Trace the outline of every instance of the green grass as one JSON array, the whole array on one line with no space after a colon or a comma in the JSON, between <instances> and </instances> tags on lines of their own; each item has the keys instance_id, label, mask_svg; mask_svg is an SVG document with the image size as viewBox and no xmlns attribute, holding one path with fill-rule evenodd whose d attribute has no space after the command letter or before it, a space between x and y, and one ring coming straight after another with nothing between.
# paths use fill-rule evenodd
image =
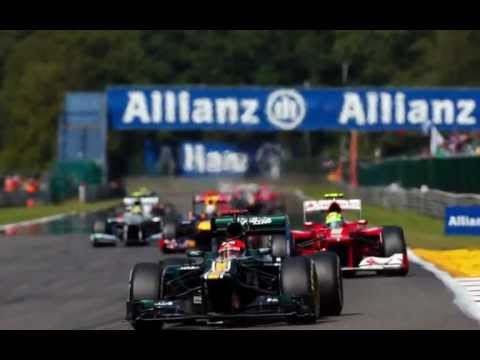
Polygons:
<instances>
[{"instance_id":1,"label":"green grass","mask_svg":"<svg viewBox=\"0 0 480 360\"><path fill-rule=\"evenodd\" d=\"M441 250L445 249L480 248L480 237L468 236L444 236L444 219L437 219L411 211L387 209L381 207L363 204L363 217L368 220L370 225L397 225L402 226L405 232L407 242L409 247L414 248L436 249ZM341 191L333 185L309 185L302 188L306 195L316 198L321 198L325 192Z\"/></svg>"},{"instance_id":2,"label":"green grass","mask_svg":"<svg viewBox=\"0 0 480 360\"><path fill-rule=\"evenodd\" d=\"M60 214L73 212L80 213L91 212L110 208L120 203L120 200L117 199L113 200L108 200L85 204L77 201L70 201L56 205L42 205L32 208L21 207L3 208L0 212L0 225L36 219Z\"/></svg>"}]
</instances>

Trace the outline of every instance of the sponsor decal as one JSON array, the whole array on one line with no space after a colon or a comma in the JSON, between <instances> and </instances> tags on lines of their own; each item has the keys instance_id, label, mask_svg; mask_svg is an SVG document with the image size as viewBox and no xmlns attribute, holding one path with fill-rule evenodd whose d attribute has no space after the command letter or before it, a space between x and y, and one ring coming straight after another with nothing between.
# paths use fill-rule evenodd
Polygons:
<instances>
[{"instance_id":1,"label":"sponsor decal","mask_svg":"<svg viewBox=\"0 0 480 360\"><path fill-rule=\"evenodd\" d=\"M453 207L446 207L444 223L445 221L445 233L448 235L480 235L480 206L451 206Z\"/></svg>"},{"instance_id":2,"label":"sponsor decal","mask_svg":"<svg viewBox=\"0 0 480 360\"><path fill-rule=\"evenodd\" d=\"M436 125L475 125L477 120L473 113L476 108L476 99L468 98L449 99L433 97L429 99L421 98L411 98L407 100L406 93L399 91L392 93L386 92L368 91L362 96L357 92L345 92L343 95L343 102L338 121L339 125L346 125L353 123L360 127L367 125L392 125L390 124L403 125L407 124L414 125L419 125L429 120Z\"/></svg>"},{"instance_id":3,"label":"sponsor decal","mask_svg":"<svg viewBox=\"0 0 480 360\"><path fill-rule=\"evenodd\" d=\"M295 90L285 89L281 89L270 94L267 101L266 110L267 117L270 123L281 130L292 130L298 127L304 119L307 111L307 106L305 100L301 94Z\"/></svg>"},{"instance_id":4,"label":"sponsor decal","mask_svg":"<svg viewBox=\"0 0 480 360\"><path fill-rule=\"evenodd\" d=\"M324 88L308 89L243 87L220 88L212 87L176 87L160 86L155 88L114 88L108 90L108 114L111 127L116 130L145 129L194 130L257 131L282 131L336 129L343 130L357 129L366 131L407 130L421 131L423 123L431 123L439 129L478 128L479 110L477 104L480 97L479 89L449 88L371 88L333 89Z\"/></svg>"},{"instance_id":5,"label":"sponsor decal","mask_svg":"<svg viewBox=\"0 0 480 360\"><path fill-rule=\"evenodd\" d=\"M246 223L253 225L267 225L272 223L272 219L268 217L252 217L250 218L239 218L239 222L243 225L248 224Z\"/></svg>"},{"instance_id":6,"label":"sponsor decal","mask_svg":"<svg viewBox=\"0 0 480 360\"><path fill-rule=\"evenodd\" d=\"M220 146L198 143L184 143L181 149L182 169L183 174L212 175L225 174L233 174L240 175L246 173L249 168L250 162L248 153L237 151L232 147Z\"/></svg>"}]
</instances>

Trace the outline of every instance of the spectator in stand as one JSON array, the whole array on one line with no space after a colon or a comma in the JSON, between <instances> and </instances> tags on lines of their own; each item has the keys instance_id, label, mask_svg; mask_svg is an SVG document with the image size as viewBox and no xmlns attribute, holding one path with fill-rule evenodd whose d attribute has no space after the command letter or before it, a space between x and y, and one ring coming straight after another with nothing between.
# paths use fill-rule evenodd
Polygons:
<instances>
[{"instance_id":1,"label":"spectator in stand","mask_svg":"<svg viewBox=\"0 0 480 360\"><path fill-rule=\"evenodd\" d=\"M8 193L12 193L18 191L21 187L21 180L19 176L17 175L12 175L10 174L6 176L4 183L4 191Z\"/></svg>"}]
</instances>

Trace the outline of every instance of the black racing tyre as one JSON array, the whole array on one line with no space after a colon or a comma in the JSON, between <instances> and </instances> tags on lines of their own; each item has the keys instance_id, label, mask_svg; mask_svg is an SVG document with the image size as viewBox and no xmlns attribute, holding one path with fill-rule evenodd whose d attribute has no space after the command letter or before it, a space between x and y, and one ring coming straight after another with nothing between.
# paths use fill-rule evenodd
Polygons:
<instances>
[{"instance_id":1,"label":"black racing tyre","mask_svg":"<svg viewBox=\"0 0 480 360\"><path fill-rule=\"evenodd\" d=\"M294 252L293 243L290 239L283 235L273 235L271 239L271 250L272 254L271 254L273 258L284 258L294 256Z\"/></svg>"},{"instance_id":2,"label":"black racing tyre","mask_svg":"<svg viewBox=\"0 0 480 360\"><path fill-rule=\"evenodd\" d=\"M302 298L304 302L305 308L302 314L298 314L294 317L288 320L289 323L306 323L315 322L320 315L320 291L317 276L311 260L305 257L291 257L285 259L281 266L280 285L281 293L288 296L296 298Z\"/></svg>"},{"instance_id":3,"label":"black racing tyre","mask_svg":"<svg viewBox=\"0 0 480 360\"><path fill-rule=\"evenodd\" d=\"M323 316L339 316L343 307L343 287L340 260L336 253L328 252L322 252L308 257L313 261L319 283L321 300L320 315Z\"/></svg>"},{"instance_id":4,"label":"black racing tyre","mask_svg":"<svg viewBox=\"0 0 480 360\"><path fill-rule=\"evenodd\" d=\"M160 283L160 268L159 264L153 263L138 263L132 270L130 282L130 301L149 300L157 301L159 299Z\"/></svg>"},{"instance_id":5,"label":"black racing tyre","mask_svg":"<svg viewBox=\"0 0 480 360\"><path fill-rule=\"evenodd\" d=\"M407 248L404 233L402 228L397 226L383 226L382 237L382 245L381 243L382 256L389 257L399 253L403 254L406 258L407 254ZM399 270L391 270L386 272L387 274L392 275L398 275L403 276L407 275L408 271L408 261L403 268Z\"/></svg>"},{"instance_id":6,"label":"black racing tyre","mask_svg":"<svg viewBox=\"0 0 480 360\"><path fill-rule=\"evenodd\" d=\"M153 263L142 263L135 265L130 276L130 301L147 300L152 300L157 301L159 298L160 276L160 265ZM158 321L151 321L137 320L131 322L132 327L137 331L152 330L159 330L163 327L163 323Z\"/></svg>"},{"instance_id":7,"label":"black racing tyre","mask_svg":"<svg viewBox=\"0 0 480 360\"><path fill-rule=\"evenodd\" d=\"M170 239L174 239L176 236L176 225L173 223L166 223L163 228L163 238Z\"/></svg>"},{"instance_id":8,"label":"black racing tyre","mask_svg":"<svg viewBox=\"0 0 480 360\"><path fill-rule=\"evenodd\" d=\"M383 240L382 245L383 256L389 257L397 253L406 253L406 242L405 242L403 229L401 227L393 226L384 226L383 229L382 236Z\"/></svg>"}]
</instances>

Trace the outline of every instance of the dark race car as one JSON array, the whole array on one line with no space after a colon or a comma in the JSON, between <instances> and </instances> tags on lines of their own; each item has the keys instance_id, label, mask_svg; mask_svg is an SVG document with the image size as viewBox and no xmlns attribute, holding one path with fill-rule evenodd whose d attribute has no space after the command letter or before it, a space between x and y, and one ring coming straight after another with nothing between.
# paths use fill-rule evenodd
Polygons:
<instances>
[{"instance_id":1,"label":"dark race car","mask_svg":"<svg viewBox=\"0 0 480 360\"><path fill-rule=\"evenodd\" d=\"M340 257L343 274L352 276L358 272L372 271L385 274L404 276L408 273L409 267L406 243L403 228L396 226L367 227L368 222L361 218L361 200L357 199L343 200L343 194L327 194L325 200L313 200L305 201L303 205L304 219L304 229L292 231L296 252L300 255L309 255L327 251L334 252ZM346 211L358 211L360 215L357 220L348 220L345 216Z\"/></svg>"},{"instance_id":2,"label":"dark race car","mask_svg":"<svg viewBox=\"0 0 480 360\"><path fill-rule=\"evenodd\" d=\"M154 238L158 241L158 246L163 253L185 252L186 250L199 247L202 248L205 244L209 244L211 239L210 224L210 219L215 216L226 212L230 210L230 195L215 191L208 191L194 196L192 200L192 209L186 219L167 222L164 226L163 232Z\"/></svg>"},{"instance_id":3,"label":"dark race car","mask_svg":"<svg viewBox=\"0 0 480 360\"><path fill-rule=\"evenodd\" d=\"M292 323L301 322L314 322L322 315L331 315L321 305L337 299L338 289L333 286L330 277L339 277L338 264L333 264L326 259L327 255L323 253L313 257L289 257L293 244L290 237L289 222L287 216L255 217L240 215L234 215L212 219L212 230L214 234L210 251L190 251L186 259L167 259L157 263L143 263L135 265L130 274L129 300L127 302L127 319L135 329L161 328L164 323L211 324L223 324L262 319L275 320L285 320ZM249 238L257 235L271 236L271 247L255 249L250 245Z\"/></svg>"}]
</instances>

